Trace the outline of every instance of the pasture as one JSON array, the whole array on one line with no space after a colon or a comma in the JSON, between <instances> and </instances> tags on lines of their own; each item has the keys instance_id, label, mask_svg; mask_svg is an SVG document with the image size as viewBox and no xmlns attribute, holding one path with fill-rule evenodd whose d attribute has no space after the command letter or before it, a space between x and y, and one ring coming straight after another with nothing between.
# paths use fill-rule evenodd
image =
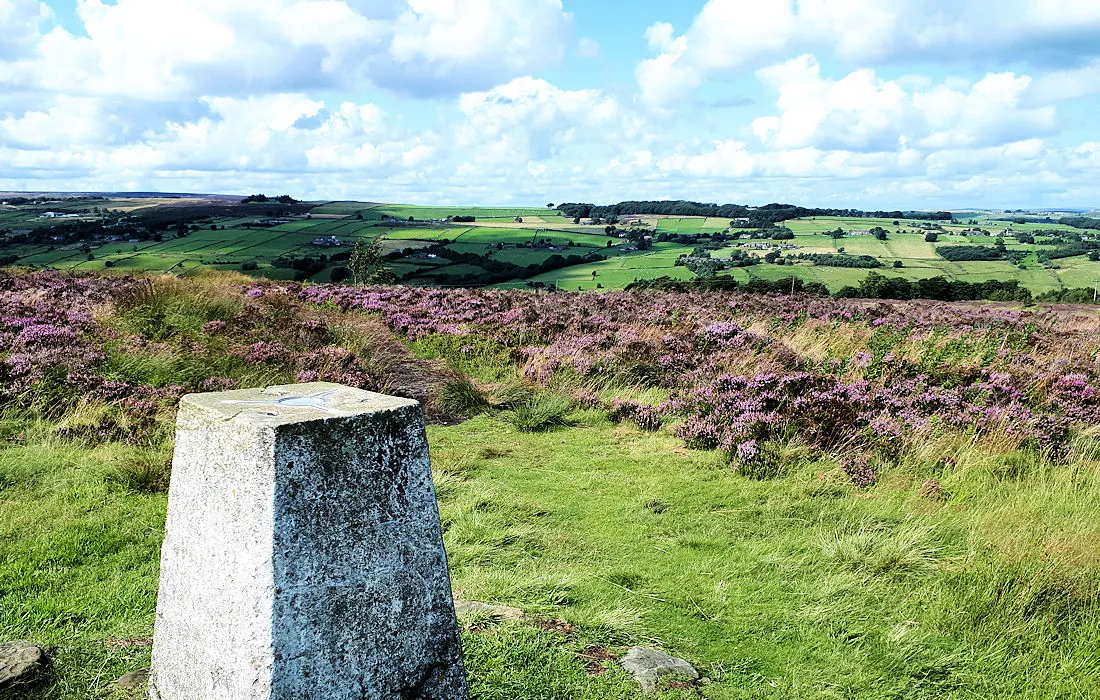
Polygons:
<instances>
[{"instance_id":1,"label":"pasture","mask_svg":"<svg viewBox=\"0 0 1100 700\"><path fill-rule=\"evenodd\" d=\"M559 287L568 291L599 289L620 289L637 280L655 279L666 276L676 279L688 279L695 276L684 267L675 265L676 259L684 252L683 247L670 244L657 244L654 250L615 254L604 261L572 266L533 277L530 281L555 284ZM517 281L506 283L503 287L516 287L523 283Z\"/></svg>"},{"instance_id":2,"label":"pasture","mask_svg":"<svg viewBox=\"0 0 1100 700\"><path fill-rule=\"evenodd\" d=\"M657 243L652 250L624 253L631 243L618 235L632 230L628 223L609 235L605 225L576 225L556 209L537 208L423 206L344 201L320 203L273 226L258 226L260 213L234 215L223 206L218 214L197 220L183 238L170 230L159 240L129 238L117 241L11 243L5 250L20 266L65 270L188 273L207 268L246 270L250 274L274 279L303 278L327 282L335 268L344 265L349 250L357 241L378 242L399 278L412 284L451 284L447 276L462 277L480 265L448 266L423 274L424 261L399 256L399 251L443 244L458 252L522 266L539 264L551 257L598 253L608 259L542 273L528 280L488 280L510 288L531 283L558 284L568 289L618 289L635 280L665 276L685 280L695 275L674 262L699 244ZM1065 225L993 222L988 214L976 213L956 223L941 222L938 243L926 242L919 221L842 217L811 217L784 222L796 236L786 243L798 248L783 255L822 253L872 256L883 264L878 272L912 281L942 275L952 280L969 281L1017 279L1035 293L1095 285L1100 274L1100 264L1081 256L1044 264L1037 256L1045 247L1015 242L1015 231L1074 231ZM143 211L186 211L179 199L128 199L0 207L0 229L25 231L56 224L39 218L43 211L77 211L84 222L93 209L131 212L140 217ZM832 291L858 283L868 274L866 269L823 267L800 261L794 265L757 265L718 272L738 280L779 279L792 275L825 284ZM948 262L935 252L941 245L992 245L995 237L974 234L975 226L998 235L1004 231L1007 250L1029 252L1021 268L1008 261ZM750 230L726 229L730 222L721 218L646 215L639 217L654 235L749 235ZM761 258L766 251L753 248L760 242L732 240L710 254L717 258L732 256L738 247ZM861 233L878 225L889 232L885 242ZM336 236L343 246L313 246L313 239ZM287 259L309 259L313 262L288 273ZM475 216L473 223L440 223L448 216ZM837 240L823 234L839 228L851 234Z\"/></svg>"},{"instance_id":3,"label":"pasture","mask_svg":"<svg viewBox=\"0 0 1100 700\"><path fill-rule=\"evenodd\" d=\"M377 213L403 218L413 217L417 219L444 219L450 216L475 216L478 220L485 219L510 222L516 217L533 217L540 218L545 215L560 218L560 212L555 209L544 208L507 208L456 206L424 206L393 204L386 204L377 206Z\"/></svg>"}]
</instances>

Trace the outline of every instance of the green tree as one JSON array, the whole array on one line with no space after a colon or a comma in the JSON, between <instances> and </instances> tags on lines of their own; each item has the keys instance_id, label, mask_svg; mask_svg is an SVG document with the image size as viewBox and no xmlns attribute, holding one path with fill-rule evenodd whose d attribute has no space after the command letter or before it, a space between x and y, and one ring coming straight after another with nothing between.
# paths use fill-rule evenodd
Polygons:
<instances>
[{"instance_id":1,"label":"green tree","mask_svg":"<svg viewBox=\"0 0 1100 700\"><path fill-rule=\"evenodd\" d=\"M397 275L390 269L385 266L383 256L377 240L370 243L360 240L356 244L350 256L348 265L353 281L357 284L392 284L397 282Z\"/></svg>"},{"instance_id":2,"label":"green tree","mask_svg":"<svg viewBox=\"0 0 1100 700\"><path fill-rule=\"evenodd\" d=\"M934 243L938 241L938 233L934 231L930 231L925 234L924 240L927 242Z\"/></svg>"}]
</instances>

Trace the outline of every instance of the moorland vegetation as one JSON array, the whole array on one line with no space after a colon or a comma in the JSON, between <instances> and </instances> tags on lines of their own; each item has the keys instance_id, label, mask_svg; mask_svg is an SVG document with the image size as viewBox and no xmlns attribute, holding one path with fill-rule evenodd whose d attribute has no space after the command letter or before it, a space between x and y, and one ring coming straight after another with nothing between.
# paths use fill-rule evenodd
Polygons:
<instances>
[{"instance_id":1,"label":"moorland vegetation","mask_svg":"<svg viewBox=\"0 0 1100 700\"><path fill-rule=\"evenodd\" d=\"M278 283L229 273L155 278L16 273L0 275L0 638L29 638L48 647L54 663L35 686L13 691L18 700L111 697L113 678L148 664L176 403L182 393L320 379L415 398L426 406L437 489L456 596L521 608L524 620L465 619L462 639L475 698L634 698L638 690L611 660L631 644L659 645L697 665L705 681L665 688L667 698L804 698L1087 697L1100 689L1100 527L1094 513L1100 490L1100 331L1094 310L1060 307L843 299L655 286L601 295Z\"/></svg>"}]
</instances>

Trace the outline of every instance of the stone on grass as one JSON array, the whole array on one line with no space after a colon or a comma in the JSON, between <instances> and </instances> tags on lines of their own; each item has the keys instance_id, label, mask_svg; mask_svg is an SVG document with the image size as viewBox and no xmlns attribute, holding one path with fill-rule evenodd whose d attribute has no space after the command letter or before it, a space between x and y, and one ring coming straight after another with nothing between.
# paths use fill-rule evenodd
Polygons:
<instances>
[{"instance_id":1,"label":"stone on grass","mask_svg":"<svg viewBox=\"0 0 1100 700\"><path fill-rule=\"evenodd\" d=\"M646 647L631 647L620 662L624 669L628 671L636 681L640 683L644 693L649 694L656 692L659 680L666 677L678 677L694 680L698 679L699 675L695 668L685 660L671 656L659 650Z\"/></svg>"},{"instance_id":2,"label":"stone on grass","mask_svg":"<svg viewBox=\"0 0 1100 700\"><path fill-rule=\"evenodd\" d=\"M125 674L116 681L116 687L122 691L130 691L147 686L150 674L149 669L142 669Z\"/></svg>"},{"instance_id":3,"label":"stone on grass","mask_svg":"<svg viewBox=\"0 0 1100 700\"><path fill-rule=\"evenodd\" d=\"M466 700L467 688L421 408L417 402L330 384L312 384L185 396L180 405L154 636L150 697L156 700L365 700L387 699Z\"/></svg>"},{"instance_id":4,"label":"stone on grass","mask_svg":"<svg viewBox=\"0 0 1100 700\"><path fill-rule=\"evenodd\" d=\"M493 605L475 601L461 601L455 600L455 607L458 617L468 617L482 615L504 620L519 620L525 617L525 612L518 608L500 605Z\"/></svg>"},{"instance_id":5,"label":"stone on grass","mask_svg":"<svg viewBox=\"0 0 1100 700\"><path fill-rule=\"evenodd\" d=\"M44 661L44 653L41 648L29 642L23 641L8 642L0 645L0 689L8 687L18 682L28 681L40 667Z\"/></svg>"}]
</instances>

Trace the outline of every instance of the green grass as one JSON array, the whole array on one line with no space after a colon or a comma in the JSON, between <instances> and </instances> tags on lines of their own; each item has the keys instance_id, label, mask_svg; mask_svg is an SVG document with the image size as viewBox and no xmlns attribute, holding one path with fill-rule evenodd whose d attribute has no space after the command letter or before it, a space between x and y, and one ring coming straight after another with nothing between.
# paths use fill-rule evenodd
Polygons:
<instances>
[{"instance_id":1,"label":"green grass","mask_svg":"<svg viewBox=\"0 0 1100 700\"><path fill-rule=\"evenodd\" d=\"M791 461L783 477L757 482L739 475L711 453L683 451L676 439L608 423L594 412L573 413L574 426L544 433L522 433L496 416L486 414L455 427L428 430L455 593L464 599L517 606L529 614L524 622L466 628L462 637L475 698L636 698L634 686L608 661L606 674L588 675L585 651L594 647L620 654L631 644L656 644L693 662L708 679L706 698L852 698L1087 697L1100 686L1100 611L1096 606L1095 556L1092 505L1099 493L1096 476L1035 462L1011 480L999 479L981 454L968 454L944 481L947 502L921 497L918 477L901 469L868 493L848 485L832 461ZM7 442L0 452L0 638L30 638L48 647L55 661L47 685L12 698L73 699L108 697L113 679L148 662L148 646L120 646L112 640L147 640L152 630L158 558L166 500L161 492L119 484L118 465L149 461L139 449L110 444L95 447L52 439L45 427L28 425L25 446ZM1061 551L1063 566L1050 566L1043 551ZM696 697L691 689L664 697Z\"/></svg>"},{"instance_id":2,"label":"green grass","mask_svg":"<svg viewBox=\"0 0 1100 700\"><path fill-rule=\"evenodd\" d=\"M519 431L527 433L547 431L566 426L568 422L567 417L572 408L572 401L565 397L552 394L542 394L533 397L515 406L507 416L508 422Z\"/></svg>"},{"instance_id":3,"label":"green grass","mask_svg":"<svg viewBox=\"0 0 1100 700\"><path fill-rule=\"evenodd\" d=\"M675 265L676 258L684 252L684 247L672 244L656 244L652 250L627 253L620 253L616 250L604 251L611 256L605 261L564 268L533 277L531 281L553 282L563 289L595 289L599 284L602 288L619 289L638 279L652 279L665 276L681 279L689 279L695 276L686 268ZM518 283L508 283L502 286L516 286Z\"/></svg>"},{"instance_id":4,"label":"green grass","mask_svg":"<svg viewBox=\"0 0 1100 700\"><path fill-rule=\"evenodd\" d=\"M459 206L424 206L393 204L379 205L377 209L378 213L404 218L411 216L417 219L441 219L451 216L474 216L478 218L505 220L509 221L515 217L531 216L535 217L550 216L560 216L560 211L553 209L534 207L481 207Z\"/></svg>"},{"instance_id":5,"label":"green grass","mask_svg":"<svg viewBox=\"0 0 1100 700\"><path fill-rule=\"evenodd\" d=\"M470 227L464 226L442 226L434 228L401 228L390 230L385 234L387 238L393 240L412 240L431 241L435 242L445 240L458 241Z\"/></svg>"},{"instance_id":6,"label":"green grass","mask_svg":"<svg viewBox=\"0 0 1100 700\"><path fill-rule=\"evenodd\" d=\"M379 219L381 214L375 215L374 211L381 205L361 202L328 202L313 209L311 213L329 215L353 216L357 213L362 213L365 218L372 216Z\"/></svg>"},{"instance_id":7,"label":"green grass","mask_svg":"<svg viewBox=\"0 0 1100 700\"><path fill-rule=\"evenodd\" d=\"M1096 662L1100 628L1086 578L1076 572L1051 570L1038 558L1024 561L994 544L1004 533L991 517L1013 510L1029 519L1012 525L1048 541L1058 539L1057 526L1082 527L1083 506L1097 485L1072 487L1070 474L1049 472L1026 483L992 482L975 470L945 484L961 493L954 502L936 503L920 496L917 482L907 474L894 474L893 483L864 495L845 485L830 462L796 464L784 479L760 482L739 477L708 454L676 455L676 441L594 421L565 435L529 436L511 432L489 417L433 433L437 463L444 472L443 511L456 588L463 597L515 605L545 616L568 619L599 643L612 646L654 640L699 665L714 682L706 697L829 697L841 688L846 697L1068 697L1100 683ZM494 445L492 456L482 458L482 444ZM452 470L464 480L450 488Z\"/></svg>"},{"instance_id":8,"label":"green grass","mask_svg":"<svg viewBox=\"0 0 1100 700\"><path fill-rule=\"evenodd\" d=\"M728 227L730 222L729 218L683 217L663 216L658 219L656 231L661 232L687 234L724 232Z\"/></svg>"}]
</instances>

